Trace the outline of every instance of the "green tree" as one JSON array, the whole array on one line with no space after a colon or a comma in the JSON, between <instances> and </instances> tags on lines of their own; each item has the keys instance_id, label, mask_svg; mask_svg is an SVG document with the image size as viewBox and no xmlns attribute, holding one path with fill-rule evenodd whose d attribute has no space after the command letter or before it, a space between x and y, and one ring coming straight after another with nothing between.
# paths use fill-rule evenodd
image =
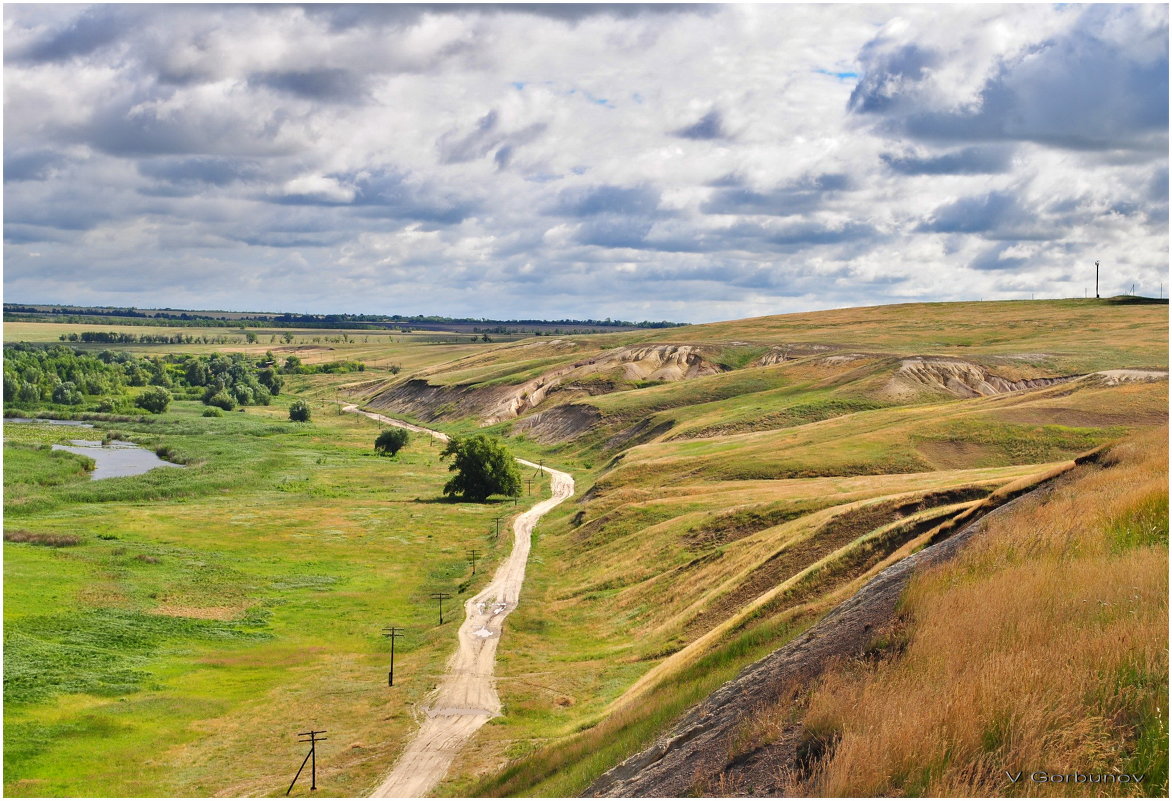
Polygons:
<instances>
[{"instance_id":1,"label":"green tree","mask_svg":"<svg viewBox=\"0 0 1172 801\"><path fill-rule=\"evenodd\" d=\"M289 420L297 422L309 422L311 415L310 408L307 402L300 400L296 400L289 406Z\"/></svg>"},{"instance_id":2,"label":"green tree","mask_svg":"<svg viewBox=\"0 0 1172 801\"><path fill-rule=\"evenodd\" d=\"M399 450L406 446L409 440L409 435L407 430L396 427L392 427L380 433L375 442L374 448L380 455L395 456Z\"/></svg>"},{"instance_id":3,"label":"green tree","mask_svg":"<svg viewBox=\"0 0 1172 801\"><path fill-rule=\"evenodd\" d=\"M167 408L172 399L171 395L164 387L152 387L139 395L135 400L135 405L152 413L157 414L164 412Z\"/></svg>"},{"instance_id":4,"label":"green tree","mask_svg":"<svg viewBox=\"0 0 1172 801\"><path fill-rule=\"evenodd\" d=\"M475 435L470 437L450 439L440 458L454 457L449 469L457 473L443 487L444 494L450 496L459 495L472 502L484 502L491 494L516 495L521 493L521 476L514 459L505 447L498 439L484 435Z\"/></svg>"}]
</instances>

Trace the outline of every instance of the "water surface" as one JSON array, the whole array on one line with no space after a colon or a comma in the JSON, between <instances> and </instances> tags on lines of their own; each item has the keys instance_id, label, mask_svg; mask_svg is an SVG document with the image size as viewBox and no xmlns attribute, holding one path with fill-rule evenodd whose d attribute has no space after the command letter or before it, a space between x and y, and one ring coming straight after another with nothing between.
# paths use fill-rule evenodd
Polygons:
<instances>
[{"instance_id":1,"label":"water surface","mask_svg":"<svg viewBox=\"0 0 1172 801\"><path fill-rule=\"evenodd\" d=\"M162 460L153 452L132 443L114 440L104 445L101 441L82 440L71 440L71 445L52 444L53 450L61 450L89 457L95 460L95 468L90 475L92 480L138 475L160 467L182 468L186 466Z\"/></svg>"},{"instance_id":2,"label":"water surface","mask_svg":"<svg viewBox=\"0 0 1172 801\"><path fill-rule=\"evenodd\" d=\"M74 420L63 420L36 418L30 418L13 417L4 419L4 423L32 423L71 426L85 428L94 428L93 424Z\"/></svg>"}]
</instances>

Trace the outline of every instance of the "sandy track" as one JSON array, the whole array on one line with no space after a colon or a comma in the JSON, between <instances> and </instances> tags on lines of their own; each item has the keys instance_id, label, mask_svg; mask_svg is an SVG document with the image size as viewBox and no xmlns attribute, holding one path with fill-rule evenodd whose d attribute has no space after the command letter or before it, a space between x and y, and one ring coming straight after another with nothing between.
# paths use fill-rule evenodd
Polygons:
<instances>
[{"instance_id":1,"label":"sandy track","mask_svg":"<svg viewBox=\"0 0 1172 801\"><path fill-rule=\"evenodd\" d=\"M492 717L500 713L501 706L494 679L495 654L505 618L517 605L529 554L533 527L543 515L573 494L574 486L572 476L519 458L522 464L543 470L551 476L552 497L542 501L517 517L514 523L514 542L512 552L499 566L492 580L482 591L465 602L465 619L458 631L458 646L437 689L432 693L422 726L400 757L387 777L373 793L371 797L423 797L443 779L457 754L479 728ZM358 409L355 405L348 405L342 411L359 413L387 424L430 435L445 442L449 439L445 434Z\"/></svg>"}]
</instances>

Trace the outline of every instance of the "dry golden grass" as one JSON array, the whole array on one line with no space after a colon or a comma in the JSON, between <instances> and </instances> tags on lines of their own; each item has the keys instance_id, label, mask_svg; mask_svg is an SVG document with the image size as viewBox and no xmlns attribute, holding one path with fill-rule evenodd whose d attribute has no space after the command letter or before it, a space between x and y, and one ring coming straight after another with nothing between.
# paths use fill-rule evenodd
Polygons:
<instances>
[{"instance_id":1,"label":"dry golden grass","mask_svg":"<svg viewBox=\"0 0 1172 801\"><path fill-rule=\"evenodd\" d=\"M905 650L877 664L855 662L827 675L811 695L804 721L807 736L831 747L800 788L808 794L831 796L1161 795L1167 792L1167 428L1115 447L1104 459L1111 469L1081 466L1048 497L1027 508L989 523L989 531L955 561L914 579L905 597L904 612L911 621ZM1039 783L1028 780L1034 770L1055 773L1147 773L1144 784ZM1005 772L1023 772L1020 782L1011 783Z\"/></svg>"}]
</instances>

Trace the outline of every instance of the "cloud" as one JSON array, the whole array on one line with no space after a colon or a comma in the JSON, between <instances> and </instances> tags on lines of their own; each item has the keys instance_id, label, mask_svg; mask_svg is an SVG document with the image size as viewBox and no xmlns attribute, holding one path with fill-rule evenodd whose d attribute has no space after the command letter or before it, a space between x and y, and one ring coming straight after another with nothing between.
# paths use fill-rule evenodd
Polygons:
<instances>
[{"instance_id":1,"label":"cloud","mask_svg":"<svg viewBox=\"0 0 1172 801\"><path fill-rule=\"evenodd\" d=\"M114 44L124 33L129 17L120 6L95 6L87 9L61 29L47 32L6 53L6 61L37 63L62 61L87 56L103 48Z\"/></svg>"},{"instance_id":2,"label":"cloud","mask_svg":"<svg viewBox=\"0 0 1172 801\"><path fill-rule=\"evenodd\" d=\"M1011 147L997 146L978 146L965 148L929 155L899 155L892 153L881 153L880 158L892 171L905 175L964 175L993 174L1006 172L1010 168L1013 151Z\"/></svg>"},{"instance_id":3,"label":"cloud","mask_svg":"<svg viewBox=\"0 0 1172 801\"><path fill-rule=\"evenodd\" d=\"M363 99L367 94L365 77L344 69L332 68L309 70L264 72L249 77L251 82L304 99L322 102L355 103Z\"/></svg>"},{"instance_id":4,"label":"cloud","mask_svg":"<svg viewBox=\"0 0 1172 801\"><path fill-rule=\"evenodd\" d=\"M136 166L139 173L146 177L167 183L193 187L206 186L224 187L242 181L259 177L260 169L255 161L235 159L197 156L186 158L159 158L139 161Z\"/></svg>"},{"instance_id":5,"label":"cloud","mask_svg":"<svg viewBox=\"0 0 1172 801\"><path fill-rule=\"evenodd\" d=\"M653 215L659 212L660 194L653 189L645 186L628 187L609 185L599 185L574 188L562 191L552 205L548 208L547 213L558 216L577 217L586 217L605 214L630 216L639 215Z\"/></svg>"},{"instance_id":6,"label":"cloud","mask_svg":"<svg viewBox=\"0 0 1172 801\"><path fill-rule=\"evenodd\" d=\"M1071 265L1110 254L1119 279L1156 285L1166 273L1168 245L1167 102L1167 10L1164 6L592 5L9 5L5 7L5 291L14 300L318 311L391 311L499 316L610 316L699 320L901 300L1017 296L1027 291L1082 295Z\"/></svg>"},{"instance_id":7,"label":"cloud","mask_svg":"<svg viewBox=\"0 0 1172 801\"><path fill-rule=\"evenodd\" d=\"M27 152L17 153L5 153L4 162L4 182L19 181L44 180L50 176L54 168L64 163L65 159L62 154L49 150L32 150Z\"/></svg>"},{"instance_id":8,"label":"cloud","mask_svg":"<svg viewBox=\"0 0 1172 801\"><path fill-rule=\"evenodd\" d=\"M840 173L829 173L805 178L798 182L767 191L761 192L741 187L719 189L702 207L705 214L719 214L787 216L814 212L822 207L831 195L848 189L852 183L848 175Z\"/></svg>"},{"instance_id":9,"label":"cloud","mask_svg":"<svg viewBox=\"0 0 1172 801\"><path fill-rule=\"evenodd\" d=\"M499 169L505 169L511 161L516 149L538 138L546 129L546 124L538 122L511 132L504 130L500 122L500 111L493 109L478 119L471 132L463 133L456 129L445 132L436 143L442 164L453 164L474 161L494 152L493 159Z\"/></svg>"},{"instance_id":10,"label":"cloud","mask_svg":"<svg viewBox=\"0 0 1172 801\"><path fill-rule=\"evenodd\" d=\"M675 131L674 135L681 138L697 140L712 140L728 138L724 129L722 115L715 109L706 114L695 123Z\"/></svg>"},{"instance_id":11,"label":"cloud","mask_svg":"<svg viewBox=\"0 0 1172 801\"><path fill-rule=\"evenodd\" d=\"M966 87L949 61L969 43L979 52L986 32L982 29L932 44L904 41L920 33L909 26L891 26L862 49L863 74L848 103L854 113L879 117L883 130L926 141L1031 141L1062 148L1094 150L1120 148L1167 149L1168 105L1168 26L1166 6L1146 10L1117 6L1089 6L1064 12L1066 26L1037 41L1023 43L1010 50L990 52L975 72L985 76L976 87ZM1126 27L1131 46L1120 46L1118 29Z\"/></svg>"}]
</instances>

